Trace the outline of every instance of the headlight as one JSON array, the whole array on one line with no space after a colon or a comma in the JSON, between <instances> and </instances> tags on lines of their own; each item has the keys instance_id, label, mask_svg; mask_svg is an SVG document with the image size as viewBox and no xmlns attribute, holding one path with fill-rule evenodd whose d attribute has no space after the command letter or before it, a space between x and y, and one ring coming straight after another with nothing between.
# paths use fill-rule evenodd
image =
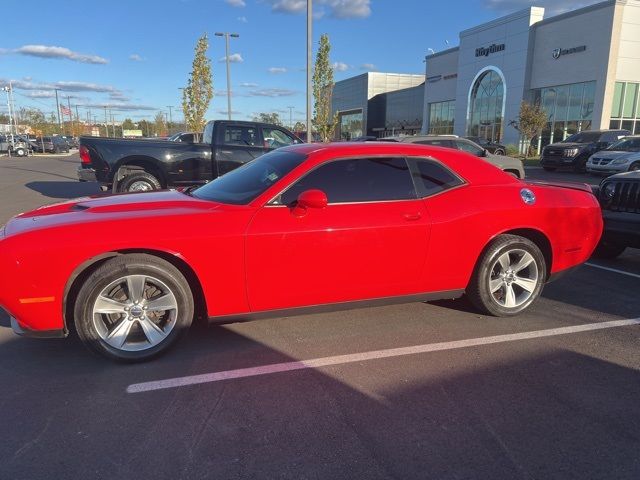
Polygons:
<instances>
[{"instance_id":1,"label":"headlight","mask_svg":"<svg viewBox=\"0 0 640 480\"><path fill-rule=\"evenodd\" d=\"M573 149L568 149L564 150L563 155L563 156L568 157L572 157L578 154L579 150L578 148L571 148Z\"/></svg>"},{"instance_id":2,"label":"headlight","mask_svg":"<svg viewBox=\"0 0 640 480\"><path fill-rule=\"evenodd\" d=\"M608 183L603 186L601 190L602 194L602 197L607 200L609 200L613 199L615 192L615 184L613 183Z\"/></svg>"},{"instance_id":3,"label":"headlight","mask_svg":"<svg viewBox=\"0 0 640 480\"><path fill-rule=\"evenodd\" d=\"M627 158L620 158L613 161L612 164L624 164L629 162L629 159Z\"/></svg>"}]
</instances>

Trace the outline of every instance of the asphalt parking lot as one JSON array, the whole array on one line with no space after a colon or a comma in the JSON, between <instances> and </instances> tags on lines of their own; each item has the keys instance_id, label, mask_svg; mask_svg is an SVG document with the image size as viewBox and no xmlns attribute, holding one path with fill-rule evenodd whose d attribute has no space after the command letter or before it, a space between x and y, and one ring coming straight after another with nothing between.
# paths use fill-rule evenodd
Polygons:
<instances>
[{"instance_id":1,"label":"asphalt parking lot","mask_svg":"<svg viewBox=\"0 0 640 480\"><path fill-rule=\"evenodd\" d=\"M221 326L196 326L186 339L162 359L139 365L117 365L90 354L76 339L38 340L15 337L6 315L0 311L0 479L258 478L325 479L353 478L504 479L640 479L640 250L630 251L614 261L595 260L546 287L541 301L524 315L509 319L481 316L464 300L392 306L264 320ZM13 215L40 205L98 192L96 184L76 182L77 155L0 159L0 225ZM527 171L530 178L598 182L599 178L562 172L551 174L535 168Z\"/></svg>"}]
</instances>

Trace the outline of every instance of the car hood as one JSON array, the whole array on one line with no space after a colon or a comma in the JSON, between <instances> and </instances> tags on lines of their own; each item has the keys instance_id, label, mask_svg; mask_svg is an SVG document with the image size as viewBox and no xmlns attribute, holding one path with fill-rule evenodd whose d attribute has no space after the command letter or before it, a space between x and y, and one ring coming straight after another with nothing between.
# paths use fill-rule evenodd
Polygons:
<instances>
[{"instance_id":1,"label":"car hood","mask_svg":"<svg viewBox=\"0 0 640 480\"><path fill-rule=\"evenodd\" d=\"M640 158L640 152L617 151L613 150L609 151L610 150L602 150L593 155L595 157L609 159L626 159L631 160Z\"/></svg>"},{"instance_id":2,"label":"car hood","mask_svg":"<svg viewBox=\"0 0 640 480\"><path fill-rule=\"evenodd\" d=\"M204 211L210 211L220 208L222 204L198 199L187 195L175 190L166 191L90 196L44 206L16 216L7 223L5 233L8 236L36 229L98 221L159 216L182 215Z\"/></svg>"}]
</instances>

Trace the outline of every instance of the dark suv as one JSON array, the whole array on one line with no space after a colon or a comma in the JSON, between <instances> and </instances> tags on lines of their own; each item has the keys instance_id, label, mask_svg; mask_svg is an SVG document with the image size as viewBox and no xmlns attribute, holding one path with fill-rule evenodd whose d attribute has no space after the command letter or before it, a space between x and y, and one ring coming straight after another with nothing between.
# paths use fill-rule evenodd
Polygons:
<instances>
[{"instance_id":1,"label":"dark suv","mask_svg":"<svg viewBox=\"0 0 640 480\"><path fill-rule=\"evenodd\" d=\"M59 153L64 152L68 153L70 150L69 144L67 142L62 136L47 136L43 137L37 137L34 143L35 143L34 149L38 152L45 153L43 152L55 153Z\"/></svg>"},{"instance_id":2,"label":"dark suv","mask_svg":"<svg viewBox=\"0 0 640 480\"><path fill-rule=\"evenodd\" d=\"M630 130L590 130L576 133L559 142L545 146L542 151L540 163L544 170L550 171L554 171L559 168L570 168L576 171L582 172L586 171L586 162L592 154L604 149L616 142L620 139L631 134Z\"/></svg>"},{"instance_id":3,"label":"dark suv","mask_svg":"<svg viewBox=\"0 0 640 480\"><path fill-rule=\"evenodd\" d=\"M611 176L602 181L596 192L602 210L604 222L604 230L603 235L594 255L603 258L614 258L621 254L627 247L640 248L640 171L631 171Z\"/></svg>"}]
</instances>

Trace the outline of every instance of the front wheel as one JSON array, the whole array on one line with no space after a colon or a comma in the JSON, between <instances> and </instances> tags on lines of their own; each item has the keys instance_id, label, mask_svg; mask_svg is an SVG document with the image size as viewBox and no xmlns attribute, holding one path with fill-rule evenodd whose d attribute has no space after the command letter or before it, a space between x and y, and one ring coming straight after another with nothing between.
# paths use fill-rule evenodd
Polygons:
<instances>
[{"instance_id":1,"label":"front wheel","mask_svg":"<svg viewBox=\"0 0 640 480\"><path fill-rule=\"evenodd\" d=\"M15 152L16 156L21 157L25 156L27 152L26 151L25 149L20 147L20 148L15 149L14 154Z\"/></svg>"},{"instance_id":2,"label":"front wheel","mask_svg":"<svg viewBox=\"0 0 640 480\"><path fill-rule=\"evenodd\" d=\"M635 162L629 167L629 171L640 171L640 162Z\"/></svg>"},{"instance_id":3,"label":"front wheel","mask_svg":"<svg viewBox=\"0 0 640 480\"><path fill-rule=\"evenodd\" d=\"M74 304L74 319L78 334L83 343L91 350L113 360L132 362L143 361L165 352L191 325L194 313L194 301L188 282L177 268L162 259L147 254L132 254L112 258L96 269L83 283Z\"/></svg>"},{"instance_id":4,"label":"front wheel","mask_svg":"<svg viewBox=\"0 0 640 480\"><path fill-rule=\"evenodd\" d=\"M477 264L466 292L470 300L477 308L485 313L496 316L510 316L518 314L526 309L540 296L546 277L546 263L541 251L533 242L523 237L512 235L500 235L485 250Z\"/></svg>"},{"instance_id":5,"label":"front wheel","mask_svg":"<svg viewBox=\"0 0 640 480\"><path fill-rule=\"evenodd\" d=\"M505 151L501 149L496 149L494 152L495 155L499 155L501 156L505 155Z\"/></svg>"}]
</instances>

